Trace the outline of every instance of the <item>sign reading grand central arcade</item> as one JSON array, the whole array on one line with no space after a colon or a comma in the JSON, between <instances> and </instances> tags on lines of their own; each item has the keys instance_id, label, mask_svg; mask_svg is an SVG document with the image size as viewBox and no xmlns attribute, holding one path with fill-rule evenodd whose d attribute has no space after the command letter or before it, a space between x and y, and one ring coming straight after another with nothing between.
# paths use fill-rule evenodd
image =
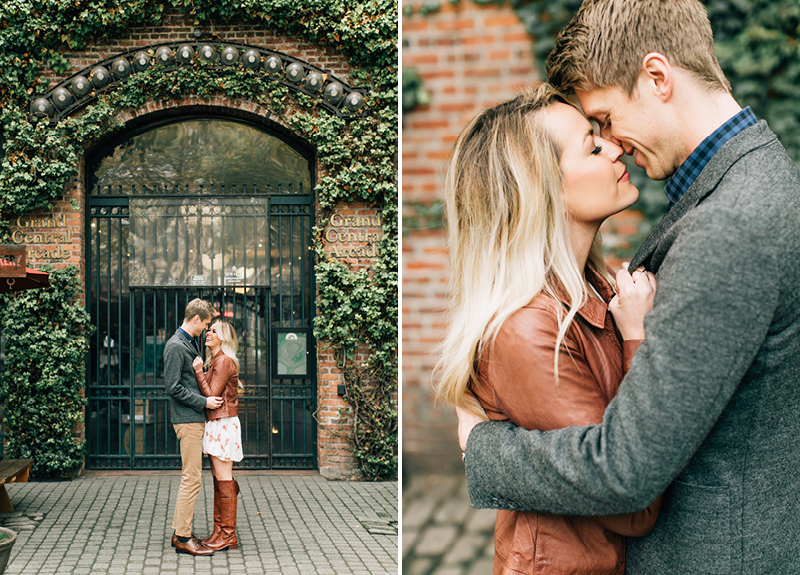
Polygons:
<instances>
[{"instance_id":1,"label":"sign reading grand central arcade","mask_svg":"<svg viewBox=\"0 0 800 575\"><path fill-rule=\"evenodd\" d=\"M14 244L30 246L30 256L37 259L52 260L65 260L69 257L63 246L73 245L72 233L63 217L58 215L54 215L45 218L19 217L15 221L17 228L12 232L11 239Z\"/></svg>"}]
</instances>

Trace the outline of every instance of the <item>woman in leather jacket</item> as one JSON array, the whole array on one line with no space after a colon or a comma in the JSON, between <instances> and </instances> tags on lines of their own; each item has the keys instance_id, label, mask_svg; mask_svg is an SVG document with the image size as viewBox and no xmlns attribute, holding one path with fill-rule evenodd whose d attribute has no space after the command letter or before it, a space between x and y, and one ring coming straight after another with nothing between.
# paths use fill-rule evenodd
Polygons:
<instances>
[{"instance_id":1,"label":"woman in leather jacket","mask_svg":"<svg viewBox=\"0 0 800 575\"><path fill-rule=\"evenodd\" d=\"M586 118L550 85L545 85L482 112L465 129L456 142L448 170L445 188L448 226L448 250L452 274L450 325L437 370L437 394L457 407L523 427L542 430L600 422L644 336L644 316L652 307L656 279L649 272L621 270L614 281L604 264L599 229L605 219L635 203L639 191L632 185L618 144L600 138ZM625 536L643 536L653 529L660 505L660 498L644 511L612 517L573 517L517 511L499 511L496 524L494 575L545 574L624 574Z\"/></svg>"},{"instance_id":2,"label":"woman in leather jacket","mask_svg":"<svg viewBox=\"0 0 800 575\"><path fill-rule=\"evenodd\" d=\"M240 486L232 476L233 462L241 461L243 457L240 422L238 416L239 361L236 355L238 344L236 333L232 325L223 321L218 321L210 326L206 336L206 372L202 371L203 363L200 358L195 359L193 365L200 390L205 396L220 396L224 402L218 409L206 409L207 418L203 440L203 453L209 455L214 481L214 529L210 538L200 541L203 545L215 551L238 548L236 528L237 498Z\"/></svg>"}]
</instances>

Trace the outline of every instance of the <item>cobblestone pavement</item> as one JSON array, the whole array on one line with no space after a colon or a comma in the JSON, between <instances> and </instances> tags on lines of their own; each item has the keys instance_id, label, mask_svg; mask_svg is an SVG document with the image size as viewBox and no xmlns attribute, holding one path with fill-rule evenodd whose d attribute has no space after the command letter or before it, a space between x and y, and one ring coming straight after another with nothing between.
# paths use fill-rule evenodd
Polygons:
<instances>
[{"instance_id":1,"label":"cobblestone pavement","mask_svg":"<svg viewBox=\"0 0 800 575\"><path fill-rule=\"evenodd\" d=\"M195 574L364 575L395 575L398 570L397 519L398 483L328 482L317 474L279 475L273 473L236 476L241 488L237 512L239 549L215 553L211 558L176 554L170 544L172 518L179 482L177 474L148 475L84 476L68 482L32 482L7 486L15 513L0 513L0 523L19 532L5 575ZM197 502L193 529L200 537L209 535L213 526L213 485L210 475L204 475L203 487Z\"/></svg>"},{"instance_id":2,"label":"cobblestone pavement","mask_svg":"<svg viewBox=\"0 0 800 575\"><path fill-rule=\"evenodd\" d=\"M445 476L427 475L408 478L404 483L402 501L403 514L402 523L402 563L403 575L491 575L494 555L494 544L493 539L496 510L473 510L470 505L464 475L449 475Z\"/></svg>"}]
</instances>

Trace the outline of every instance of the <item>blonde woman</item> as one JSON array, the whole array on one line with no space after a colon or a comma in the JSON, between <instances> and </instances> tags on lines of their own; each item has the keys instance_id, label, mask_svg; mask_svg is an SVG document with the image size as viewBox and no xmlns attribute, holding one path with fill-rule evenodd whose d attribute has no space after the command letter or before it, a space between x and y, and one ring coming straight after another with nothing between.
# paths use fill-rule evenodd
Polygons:
<instances>
[{"instance_id":1,"label":"blonde woman","mask_svg":"<svg viewBox=\"0 0 800 575\"><path fill-rule=\"evenodd\" d=\"M203 440L203 453L209 455L214 481L214 529L210 538L200 541L204 546L215 551L238 548L236 529L237 499L239 486L232 476L232 464L243 459L240 423L238 413L239 362L236 354L238 347L236 332L230 323L219 321L209 327L205 341L207 357L205 374L202 361L198 356L193 364L200 391L206 396L220 396L224 402L216 409L207 409L207 418Z\"/></svg>"},{"instance_id":2,"label":"blonde woman","mask_svg":"<svg viewBox=\"0 0 800 575\"><path fill-rule=\"evenodd\" d=\"M616 283L606 270L598 231L603 220L636 202L638 191L631 183L618 146L599 137L583 115L547 84L479 114L458 138L449 166L445 190L449 231L448 246L452 275L451 322L438 369L437 394L457 407L530 429L549 429L600 422L644 334L643 317L652 306L656 279L648 272L619 272ZM494 575L545 574L624 574L624 536L645 536L654 526L661 499L642 512L610 517L573 517L514 511L497 511Z\"/></svg>"}]
</instances>

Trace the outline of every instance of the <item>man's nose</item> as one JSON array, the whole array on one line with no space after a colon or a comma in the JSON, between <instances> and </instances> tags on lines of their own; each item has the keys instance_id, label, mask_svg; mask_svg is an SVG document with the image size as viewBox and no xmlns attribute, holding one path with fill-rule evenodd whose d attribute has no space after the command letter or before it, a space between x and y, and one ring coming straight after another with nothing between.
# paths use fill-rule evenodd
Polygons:
<instances>
[{"instance_id":1,"label":"man's nose","mask_svg":"<svg viewBox=\"0 0 800 575\"><path fill-rule=\"evenodd\" d=\"M613 135L610 128L606 128L602 130L601 135L602 138L618 146L623 150L626 155L632 156L634 153L634 149L632 145L627 145Z\"/></svg>"}]
</instances>

